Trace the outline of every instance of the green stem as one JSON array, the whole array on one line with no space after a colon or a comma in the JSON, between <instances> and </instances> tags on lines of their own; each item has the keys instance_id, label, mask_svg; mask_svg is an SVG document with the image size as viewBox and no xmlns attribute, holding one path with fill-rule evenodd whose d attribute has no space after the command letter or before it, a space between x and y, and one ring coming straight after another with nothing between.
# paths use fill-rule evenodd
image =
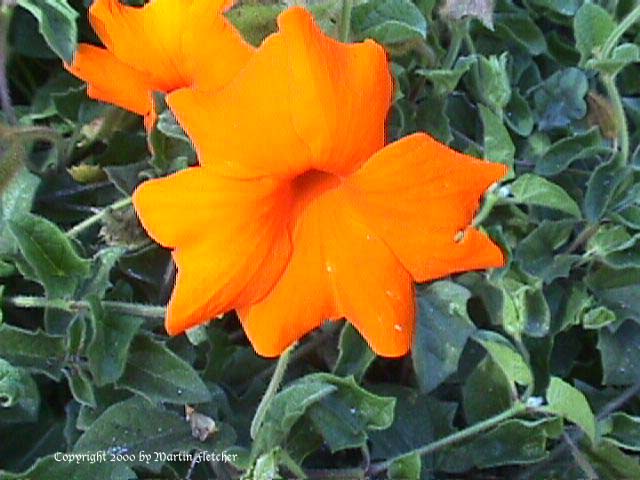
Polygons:
<instances>
[{"instance_id":1,"label":"green stem","mask_svg":"<svg viewBox=\"0 0 640 480\"><path fill-rule=\"evenodd\" d=\"M255 439L258 431L264 419L267 410L278 390L283 379L290 357L291 352L295 349L296 343L294 343L282 353L277 362L275 370L263 397L258 406L250 427L250 434L252 439Z\"/></svg>"},{"instance_id":2,"label":"green stem","mask_svg":"<svg viewBox=\"0 0 640 480\"><path fill-rule=\"evenodd\" d=\"M72 238L77 236L85 230L95 224L99 222L106 216L114 211L125 208L132 203L132 197L126 197L121 199L106 207L97 213L89 217L66 232L67 236Z\"/></svg>"},{"instance_id":3,"label":"green stem","mask_svg":"<svg viewBox=\"0 0 640 480\"><path fill-rule=\"evenodd\" d=\"M617 132L619 137L620 157L620 162L624 165L627 163L629 155L629 134L627 121L621 96L617 88L614 75L603 74L601 77L602 82L612 103L615 123Z\"/></svg>"},{"instance_id":4,"label":"green stem","mask_svg":"<svg viewBox=\"0 0 640 480\"><path fill-rule=\"evenodd\" d=\"M368 474L375 475L385 471L396 461L401 459L407 456L416 454L420 456L426 455L454 444L460 442L500 424L502 422L520 414L526 411L527 407L523 402L517 402L512 407L497 415L489 418L441 439L406 453L391 458L383 462L373 464L369 470Z\"/></svg>"},{"instance_id":5,"label":"green stem","mask_svg":"<svg viewBox=\"0 0 640 480\"><path fill-rule=\"evenodd\" d=\"M624 34L640 17L640 5L638 5L614 28L605 42L602 48L601 54L601 58L606 59L610 57L612 51L618 43L620 39Z\"/></svg>"},{"instance_id":6,"label":"green stem","mask_svg":"<svg viewBox=\"0 0 640 480\"><path fill-rule=\"evenodd\" d=\"M19 308L49 308L71 312L75 312L90 309L89 302L82 300L49 299L44 297L28 296L15 296L2 299L2 303ZM165 307L161 306L115 301L103 301L102 306L106 309L114 312L149 318L159 318L161 319L165 317Z\"/></svg>"},{"instance_id":7,"label":"green stem","mask_svg":"<svg viewBox=\"0 0 640 480\"><path fill-rule=\"evenodd\" d=\"M342 7L339 25L338 35L338 39L342 42L349 42L350 38L351 28L351 15L353 4L353 0L342 0Z\"/></svg>"}]
</instances>

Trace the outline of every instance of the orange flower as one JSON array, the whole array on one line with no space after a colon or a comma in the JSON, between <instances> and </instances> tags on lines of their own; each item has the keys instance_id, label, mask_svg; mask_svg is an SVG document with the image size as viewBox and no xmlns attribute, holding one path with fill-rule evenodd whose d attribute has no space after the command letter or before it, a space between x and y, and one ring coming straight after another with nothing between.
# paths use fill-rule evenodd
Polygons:
<instances>
[{"instance_id":1,"label":"orange flower","mask_svg":"<svg viewBox=\"0 0 640 480\"><path fill-rule=\"evenodd\" d=\"M64 65L70 72L88 83L88 95L92 98L114 104L145 117L146 126L150 127L154 120L152 95L154 91L167 93L180 88L193 86L207 91L215 91L228 83L247 61L253 50L221 13L233 4L233 0L152 0L141 8L122 5L119 0L96 0L89 10L90 22L107 49L87 44L80 44L71 65Z\"/></svg>"},{"instance_id":2,"label":"orange flower","mask_svg":"<svg viewBox=\"0 0 640 480\"><path fill-rule=\"evenodd\" d=\"M484 191L507 172L503 165L485 162L454 151L425 134L416 134L384 147L384 121L392 99L392 83L384 50L372 41L347 46L324 36L305 9L292 8L279 16L279 32L269 37L226 89L213 96L186 88L168 95L168 102L196 146L201 165L164 178L145 182L134 193L134 203L143 224L153 238L172 250L179 271L168 309L165 328L174 335L235 307L254 349L263 356L275 356L325 320L346 317L358 329L376 353L386 356L403 356L410 347L414 323L414 281L423 282L465 270L504 266L503 253L486 235L469 226Z\"/></svg>"}]
</instances>

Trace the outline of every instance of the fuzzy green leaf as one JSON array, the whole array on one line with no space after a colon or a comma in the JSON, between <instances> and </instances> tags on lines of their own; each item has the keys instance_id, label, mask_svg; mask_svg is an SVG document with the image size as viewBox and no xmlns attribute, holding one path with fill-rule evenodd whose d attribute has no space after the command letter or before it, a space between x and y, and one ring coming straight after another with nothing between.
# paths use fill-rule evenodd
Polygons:
<instances>
[{"instance_id":1,"label":"fuzzy green leaf","mask_svg":"<svg viewBox=\"0 0 640 480\"><path fill-rule=\"evenodd\" d=\"M425 38L427 31L427 22L418 8L409 0L372 0L356 5L353 9L351 23L354 35L359 39L371 38L383 44L394 44L418 38Z\"/></svg>"},{"instance_id":2,"label":"fuzzy green leaf","mask_svg":"<svg viewBox=\"0 0 640 480\"><path fill-rule=\"evenodd\" d=\"M72 60L77 40L77 34L76 19L78 15L76 11L68 4L67 0L17 0L18 5L26 9L38 20L40 32L51 49L66 62L70 63Z\"/></svg>"},{"instance_id":3,"label":"fuzzy green leaf","mask_svg":"<svg viewBox=\"0 0 640 480\"><path fill-rule=\"evenodd\" d=\"M559 186L543 178L533 174L522 174L509 186L516 202L531 205L546 207L561 211L577 218L581 217L580 209L577 203Z\"/></svg>"},{"instance_id":4,"label":"fuzzy green leaf","mask_svg":"<svg viewBox=\"0 0 640 480\"><path fill-rule=\"evenodd\" d=\"M561 416L578 425L588 436L592 442L595 441L596 430L595 423L595 417L583 393L561 379L557 377L552 377L546 393L547 403L545 410L551 413Z\"/></svg>"},{"instance_id":5,"label":"fuzzy green leaf","mask_svg":"<svg viewBox=\"0 0 640 480\"><path fill-rule=\"evenodd\" d=\"M16 240L21 252L43 285L49 297L54 298L68 297L73 294L81 280L87 277L89 273L89 263L76 253L70 241L56 225L41 217L29 214L24 214L18 218L14 218L8 222L9 228Z\"/></svg>"},{"instance_id":6,"label":"fuzzy green leaf","mask_svg":"<svg viewBox=\"0 0 640 480\"><path fill-rule=\"evenodd\" d=\"M211 399L210 392L196 371L186 362L174 353L162 343L156 341L145 335L139 335L133 341L129 349L125 370L116 385L138 393L153 402L163 402L177 404L189 404L205 402ZM129 326L125 335L129 335L131 326ZM109 371L117 373L115 366ZM108 377L112 378L112 373L108 373Z\"/></svg>"},{"instance_id":7,"label":"fuzzy green leaf","mask_svg":"<svg viewBox=\"0 0 640 480\"><path fill-rule=\"evenodd\" d=\"M470 297L470 292L463 287L448 281L435 282L418 294L418 316L412 352L412 359L418 382L422 390L428 392L434 389L442 383L457 370L460 356L469 336L475 331L475 327L468 317L466 306L467 302Z\"/></svg>"}]
</instances>

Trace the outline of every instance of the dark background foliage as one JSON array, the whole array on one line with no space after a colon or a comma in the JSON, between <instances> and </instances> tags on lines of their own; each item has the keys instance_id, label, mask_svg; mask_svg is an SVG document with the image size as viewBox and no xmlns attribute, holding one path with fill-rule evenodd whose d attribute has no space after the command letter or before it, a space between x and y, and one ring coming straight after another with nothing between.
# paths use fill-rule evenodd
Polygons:
<instances>
[{"instance_id":1,"label":"dark background foliage","mask_svg":"<svg viewBox=\"0 0 640 480\"><path fill-rule=\"evenodd\" d=\"M22 479L245 478L540 479L640 479L640 410L636 395L640 387L640 133L639 7L635 1L531 0L374 0L354 2L350 25L352 40L374 38L388 47L398 90L388 126L391 139L424 130L459 150L511 166L509 179L488 193L476 220L510 253L507 268L466 274L418 287L418 314L413 354L397 361L376 358L354 329L338 321L310 334L293 352L279 390L258 407L277 365L254 355L233 314L173 339L163 333L162 316L175 274L168 253L147 239L126 199L139 181L173 172L196 162L191 145L167 110L147 141L140 118L86 98L85 86L62 70L60 58L71 59L77 40L97 42L86 20L86 0L20 0L2 3L2 55L13 106L5 100L0 127L0 479ZM284 5L244 2L227 15L254 44L275 28L275 17ZM334 35L342 19L342 2L329 0L309 4L324 30ZM106 451L107 461L56 461L55 452L83 452ZM232 461L189 461L179 452L224 452L234 456Z\"/></svg>"}]
</instances>

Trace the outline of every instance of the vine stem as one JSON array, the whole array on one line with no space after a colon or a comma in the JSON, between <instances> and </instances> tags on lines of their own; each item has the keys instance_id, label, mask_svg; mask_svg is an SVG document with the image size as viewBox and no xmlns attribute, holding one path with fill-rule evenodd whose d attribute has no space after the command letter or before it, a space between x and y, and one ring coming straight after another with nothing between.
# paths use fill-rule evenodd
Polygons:
<instances>
[{"instance_id":1,"label":"vine stem","mask_svg":"<svg viewBox=\"0 0 640 480\"><path fill-rule=\"evenodd\" d=\"M338 39L342 42L349 42L350 38L351 28L351 14L353 6L353 0L342 0L342 8L340 18L338 33Z\"/></svg>"},{"instance_id":2,"label":"vine stem","mask_svg":"<svg viewBox=\"0 0 640 480\"><path fill-rule=\"evenodd\" d=\"M520 414L527 410L527 405L521 402L517 402L510 408L499 414L477 423L465 429L459 431L453 434L406 453L391 458L386 461L372 464L368 472L369 474L373 475L381 473L387 470L394 462L403 458L409 455L416 455L423 456L467 439L473 436L496 426L502 422Z\"/></svg>"},{"instance_id":3,"label":"vine stem","mask_svg":"<svg viewBox=\"0 0 640 480\"><path fill-rule=\"evenodd\" d=\"M132 201L132 197L125 197L104 208L98 212L79 223L67 231L66 235L72 238L77 236L85 230L100 221L106 216L114 211L119 210L131 205Z\"/></svg>"},{"instance_id":4,"label":"vine stem","mask_svg":"<svg viewBox=\"0 0 640 480\"><path fill-rule=\"evenodd\" d=\"M297 342L293 344L282 353L277 362L275 370L263 397L262 398L258 406L250 427L250 435L252 439L255 439L258 431L263 422L267 410L278 390L283 379L292 352L297 344Z\"/></svg>"},{"instance_id":5,"label":"vine stem","mask_svg":"<svg viewBox=\"0 0 640 480\"><path fill-rule=\"evenodd\" d=\"M90 308L89 302L82 300L49 299L44 297L30 296L15 296L2 298L2 303L19 308L49 308L71 312L86 310ZM165 318L165 306L150 305L135 303L115 301L102 301L102 306L106 309L119 313L128 314L148 318Z\"/></svg>"},{"instance_id":6,"label":"vine stem","mask_svg":"<svg viewBox=\"0 0 640 480\"><path fill-rule=\"evenodd\" d=\"M612 31L603 45L601 52L601 57L605 59L609 58L612 51L615 47L624 33L640 18L640 5L637 5Z\"/></svg>"}]
</instances>

